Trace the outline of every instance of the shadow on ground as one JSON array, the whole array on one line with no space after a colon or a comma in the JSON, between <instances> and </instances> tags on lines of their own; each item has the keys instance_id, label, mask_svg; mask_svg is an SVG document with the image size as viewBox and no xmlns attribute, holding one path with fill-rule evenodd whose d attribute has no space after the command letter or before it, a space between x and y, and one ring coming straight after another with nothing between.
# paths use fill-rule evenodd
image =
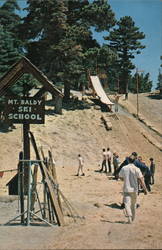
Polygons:
<instances>
[{"instance_id":1,"label":"shadow on ground","mask_svg":"<svg viewBox=\"0 0 162 250\"><path fill-rule=\"evenodd\" d=\"M154 94L156 95L150 95L146 96L149 97L151 99L158 100L162 99L162 95L158 94Z\"/></svg>"},{"instance_id":2,"label":"shadow on ground","mask_svg":"<svg viewBox=\"0 0 162 250\"><path fill-rule=\"evenodd\" d=\"M103 204L106 206L117 209L123 209L120 207L122 206L116 203L111 203L113 204Z\"/></svg>"}]
</instances>

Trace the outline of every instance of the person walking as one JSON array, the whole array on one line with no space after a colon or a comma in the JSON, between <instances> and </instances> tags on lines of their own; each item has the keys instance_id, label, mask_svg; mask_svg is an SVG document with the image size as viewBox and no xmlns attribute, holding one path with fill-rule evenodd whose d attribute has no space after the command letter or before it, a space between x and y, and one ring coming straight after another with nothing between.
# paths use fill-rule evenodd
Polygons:
<instances>
[{"instance_id":1,"label":"person walking","mask_svg":"<svg viewBox=\"0 0 162 250\"><path fill-rule=\"evenodd\" d=\"M76 175L77 176L79 176L80 171L81 172L81 176L85 176L84 171L83 173L83 168L84 162L83 158L79 153L78 156L78 163L79 161L78 171Z\"/></svg>"},{"instance_id":2,"label":"person walking","mask_svg":"<svg viewBox=\"0 0 162 250\"><path fill-rule=\"evenodd\" d=\"M99 170L99 172L102 172L104 170L105 173L107 173L107 154L105 148L103 148L103 150L102 150L102 157L103 157L103 160L102 160L102 166L101 169ZM105 169L105 170L104 170Z\"/></svg>"},{"instance_id":3,"label":"person walking","mask_svg":"<svg viewBox=\"0 0 162 250\"><path fill-rule=\"evenodd\" d=\"M133 163L135 163L136 160L138 155L137 152L132 152L130 156L127 156L123 162L121 163L119 167L116 171L116 180L118 180L119 176L119 172L120 172L122 168L130 163L130 159L132 159L133 157L134 161ZM121 209L124 209L125 207L124 200L124 196L121 204Z\"/></svg>"},{"instance_id":4,"label":"person walking","mask_svg":"<svg viewBox=\"0 0 162 250\"><path fill-rule=\"evenodd\" d=\"M155 166L154 159L152 158L150 158L150 169L151 177L150 184L153 185L154 183L154 178L155 170Z\"/></svg>"},{"instance_id":5,"label":"person walking","mask_svg":"<svg viewBox=\"0 0 162 250\"><path fill-rule=\"evenodd\" d=\"M107 157L107 161L108 163L109 173L113 172L112 171L111 166L112 157L112 154L109 147L108 149L107 147L107 155L106 153Z\"/></svg>"},{"instance_id":6,"label":"person walking","mask_svg":"<svg viewBox=\"0 0 162 250\"><path fill-rule=\"evenodd\" d=\"M125 166L123 166L119 173L119 177L124 180L123 191L124 200L125 208L128 219L128 223L130 224L134 221L135 217L136 207L136 203L138 191L138 181L139 181L144 190L144 194L147 194L147 190L144 182L142 173L140 169L136 167L133 163L134 161L134 157L129 157L129 164Z\"/></svg>"}]
</instances>

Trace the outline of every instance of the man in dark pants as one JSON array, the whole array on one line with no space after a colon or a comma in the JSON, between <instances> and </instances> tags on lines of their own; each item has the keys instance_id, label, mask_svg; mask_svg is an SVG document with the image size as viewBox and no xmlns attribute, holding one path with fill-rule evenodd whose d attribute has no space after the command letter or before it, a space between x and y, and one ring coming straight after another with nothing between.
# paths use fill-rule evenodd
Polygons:
<instances>
[{"instance_id":1,"label":"man in dark pants","mask_svg":"<svg viewBox=\"0 0 162 250\"><path fill-rule=\"evenodd\" d=\"M149 168L146 166L145 170L143 174L144 176L144 180L146 187L149 192L151 191L150 183L151 179L151 174Z\"/></svg>"},{"instance_id":2,"label":"man in dark pants","mask_svg":"<svg viewBox=\"0 0 162 250\"><path fill-rule=\"evenodd\" d=\"M154 180L155 166L154 159L152 158L150 158L150 169L151 177L150 184L153 185L154 184Z\"/></svg>"},{"instance_id":3,"label":"man in dark pants","mask_svg":"<svg viewBox=\"0 0 162 250\"><path fill-rule=\"evenodd\" d=\"M102 172L104 169L105 167L105 171L103 172L107 173L107 154L105 148L103 148L103 152L102 153L103 157L102 166L100 170L98 171Z\"/></svg>"},{"instance_id":4,"label":"man in dark pants","mask_svg":"<svg viewBox=\"0 0 162 250\"><path fill-rule=\"evenodd\" d=\"M150 193L151 190L150 183L151 174L149 169L142 160L142 157L140 156L137 157L139 158L134 161L134 165L140 169L144 177L144 181L147 189Z\"/></svg>"},{"instance_id":5,"label":"man in dark pants","mask_svg":"<svg viewBox=\"0 0 162 250\"><path fill-rule=\"evenodd\" d=\"M111 171L111 166L112 154L109 147L108 149L107 147L107 160L109 169L109 173L111 173L112 169Z\"/></svg>"}]
</instances>

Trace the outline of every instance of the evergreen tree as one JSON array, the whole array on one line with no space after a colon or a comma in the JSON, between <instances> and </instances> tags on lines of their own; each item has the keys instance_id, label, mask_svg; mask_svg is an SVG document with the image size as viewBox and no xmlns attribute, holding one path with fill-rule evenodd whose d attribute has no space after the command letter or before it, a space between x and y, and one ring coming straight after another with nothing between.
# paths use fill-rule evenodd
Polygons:
<instances>
[{"instance_id":1,"label":"evergreen tree","mask_svg":"<svg viewBox=\"0 0 162 250\"><path fill-rule=\"evenodd\" d=\"M20 55L18 51L14 46L14 40L12 36L12 33L8 32L9 31L4 31L3 26L0 26L0 52L1 50L0 57L0 76L1 76L6 72L7 72L12 65L13 65L18 59L19 61Z\"/></svg>"},{"instance_id":2,"label":"evergreen tree","mask_svg":"<svg viewBox=\"0 0 162 250\"><path fill-rule=\"evenodd\" d=\"M0 25L2 25L4 30L10 32L10 33L13 37L14 46L18 49L21 54L23 50L22 48L23 46L22 40L21 42L18 38L18 26L19 26L21 22L21 18L17 13L16 15L16 11L20 10L18 3L17 5L17 0L6 0L2 6L0 8Z\"/></svg>"},{"instance_id":3,"label":"evergreen tree","mask_svg":"<svg viewBox=\"0 0 162 250\"><path fill-rule=\"evenodd\" d=\"M0 26L0 49L1 53L0 54L0 76L1 78L3 74L7 72L12 65L20 58L20 56L17 49L14 46L14 40L11 33L3 30L3 26L1 24ZM4 108L4 97L0 97L0 113Z\"/></svg>"},{"instance_id":4,"label":"evergreen tree","mask_svg":"<svg viewBox=\"0 0 162 250\"><path fill-rule=\"evenodd\" d=\"M130 79L129 90L134 93L137 93L137 83L138 85L138 91L139 93L143 93L150 92L152 88L152 81L150 79L150 75L149 73L145 74L141 73L142 74L136 73L135 72L134 76L130 77Z\"/></svg>"},{"instance_id":5,"label":"evergreen tree","mask_svg":"<svg viewBox=\"0 0 162 250\"><path fill-rule=\"evenodd\" d=\"M161 71L162 67L162 63L161 63L158 76L157 88L156 89L160 90L160 94L162 94L162 75ZM162 56L160 56L160 60L162 61Z\"/></svg>"},{"instance_id":6,"label":"evergreen tree","mask_svg":"<svg viewBox=\"0 0 162 250\"><path fill-rule=\"evenodd\" d=\"M61 0L27 0L28 8L27 6L28 15L24 18L24 22L19 31L21 38L31 41L26 46L28 53L28 57L56 83L63 82L64 84L64 90L65 98L68 99L70 95L70 90L73 85L76 85L76 81L83 79L82 75L85 75L85 71L87 71L87 65L89 64L89 60L87 51L91 52L94 47L94 55L97 49L101 47L93 37L93 34L91 29L92 25L97 31L107 30L115 24L114 15L106 1L96 0L90 3L88 0L80 0L76 1L68 0L67 1Z\"/></svg>"},{"instance_id":7,"label":"evergreen tree","mask_svg":"<svg viewBox=\"0 0 162 250\"><path fill-rule=\"evenodd\" d=\"M160 90L160 93L162 93L162 76L161 69L159 69L158 80L157 84L157 88L156 89Z\"/></svg>"},{"instance_id":8,"label":"evergreen tree","mask_svg":"<svg viewBox=\"0 0 162 250\"><path fill-rule=\"evenodd\" d=\"M20 25L20 20L21 20L20 16L15 13L16 10L20 10L19 6L18 5L16 0L6 0L2 6L0 8L0 23L3 27L5 31L6 30L13 33L15 32L15 28L19 23Z\"/></svg>"},{"instance_id":9,"label":"evergreen tree","mask_svg":"<svg viewBox=\"0 0 162 250\"><path fill-rule=\"evenodd\" d=\"M117 67L120 69L120 76L119 74L120 82L120 93L124 93L128 94L128 85L129 77L131 70L135 68L136 67L132 64L131 59L135 58L134 54L138 54L141 53L141 49L145 48L145 46L141 45L140 41L138 40L144 39L145 36L143 32L140 32L138 27L136 27L134 22L130 16L125 16L120 19L117 23L118 27L115 27L110 33L108 37L105 37L106 40L109 40L109 44L110 48L115 49L118 53Z\"/></svg>"}]
</instances>

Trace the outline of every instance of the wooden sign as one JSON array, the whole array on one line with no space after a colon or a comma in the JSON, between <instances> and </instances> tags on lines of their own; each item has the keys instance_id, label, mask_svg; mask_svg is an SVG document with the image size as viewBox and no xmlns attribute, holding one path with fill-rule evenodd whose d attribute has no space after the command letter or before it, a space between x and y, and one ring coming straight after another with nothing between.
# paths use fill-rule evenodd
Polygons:
<instances>
[{"instance_id":1,"label":"wooden sign","mask_svg":"<svg viewBox=\"0 0 162 250\"><path fill-rule=\"evenodd\" d=\"M5 112L5 119L14 123L19 123L38 124L44 124L45 108L45 103L44 99L40 99L27 97L22 97L21 99L12 97L6 99Z\"/></svg>"}]
</instances>

